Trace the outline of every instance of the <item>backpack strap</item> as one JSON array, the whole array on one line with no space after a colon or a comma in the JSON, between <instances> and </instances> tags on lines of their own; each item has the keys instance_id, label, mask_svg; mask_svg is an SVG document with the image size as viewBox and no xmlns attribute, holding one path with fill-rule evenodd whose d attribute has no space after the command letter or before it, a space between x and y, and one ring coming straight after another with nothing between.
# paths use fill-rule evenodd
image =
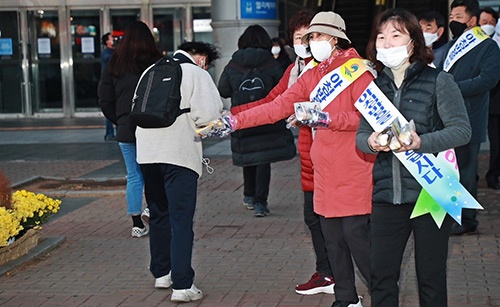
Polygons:
<instances>
[{"instance_id":1,"label":"backpack strap","mask_svg":"<svg viewBox=\"0 0 500 307\"><path fill-rule=\"evenodd\" d=\"M195 65L196 65L192 60L185 55L179 52L170 58L174 61L174 62L179 64L185 63L189 63ZM179 116L181 114L190 112L192 110L189 108L182 108L184 109L180 109L180 112ZM179 81L179 89L182 77L182 70L179 65L179 68L179 69L181 73L181 78Z\"/></svg>"},{"instance_id":2,"label":"backpack strap","mask_svg":"<svg viewBox=\"0 0 500 307\"><path fill-rule=\"evenodd\" d=\"M192 60L185 55L180 52L178 52L172 57L176 62L180 64L185 63L189 63L195 65L196 65Z\"/></svg>"}]
</instances>

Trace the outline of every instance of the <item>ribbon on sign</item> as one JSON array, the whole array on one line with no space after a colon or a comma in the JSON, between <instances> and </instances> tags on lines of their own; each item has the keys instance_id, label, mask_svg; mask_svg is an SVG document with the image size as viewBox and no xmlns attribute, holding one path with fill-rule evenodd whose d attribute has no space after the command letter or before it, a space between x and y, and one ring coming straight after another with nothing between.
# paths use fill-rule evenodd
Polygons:
<instances>
[{"instance_id":1,"label":"ribbon on sign","mask_svg":"<svg viewBox=\"0 0 500 307\"><path fill-rule=\"evenodd\" d=\"M402 152L392 152L423 188L418 203L415 207L411 217L412 218L428 213L431 214L438 227L441 227L446 212L461 225L462 208L475 209L484 209L477 201L460 183L456 172L447 160L447 151L437 155L420 153L410 150ZM367 88L356 101L355 106L371 126L377 132L381 132L391 123L398 119L402 126L408 122L399 111L377 86L372 81ZM435 207L437 204L441 209Z\"/></svg>"}]
</instances>

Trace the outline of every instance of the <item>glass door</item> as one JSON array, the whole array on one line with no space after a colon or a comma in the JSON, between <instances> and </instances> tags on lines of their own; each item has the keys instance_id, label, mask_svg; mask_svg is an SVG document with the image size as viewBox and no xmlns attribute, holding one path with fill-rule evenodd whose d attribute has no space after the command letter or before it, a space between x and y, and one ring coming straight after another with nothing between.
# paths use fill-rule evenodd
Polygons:
<instances>
[{"instance_id":1,"label":"glass door","mask_svg":"<svg viewBox=\"0 0 500 307\"><path fill-rule=\"evenodd\" d=\"M22 96L23 90L22 86L23 82L21 59L21 53L19 49L19 26L18 13L15 11L0 11L0 113L23 113L23 101Z\"/></svg>"},{"instance_id":2,"label":"glass door","mask_svg":"<svg viewBox=\"0 0 500 307\"><path fill-rule=\"evenodd\" d=\"M193 32L195 41L203 41L209 43L213 43L213 33L212 35L213 30L211 26L211 7L193 7L192 11L193 17Z\"/></svg>"},{"instance_id":3,"label":"glass door","mask_svg":"<svg viewBox=\"0 0 500 307\"><path fill-rule=\"evenodd\" d=\"M128 24L134 21L140 20L140 9L111 9L110 11L111 21L111 25L112 33L115 39L119 40L122 35L125 28Z\"/></svg>"},{"instance_id":4,"label":"glass door","mask_svg":"<svg viewBox=\"0 0 500 307\"><path fill-rule=\"evenodd\" d=\"M100 64L100 55L101 51L100 44L100 10L70 10L71 19L71 39L73 63L73 72L75 104L75 111L99 111L97 99L97 89L101 71Z\"/></svg>"},{"instance_id":5,"label":"glass door","mask_svg":"<svg viewBox=\"0 0 500 307\"><path fill-rule=\"evenodd\" d=\"M153 34L157 43L158 49L164 54L172 54L182 42L184 38L183 28L183 17L184 9L178 8L153 8Z\"/></svg>"},{"instance_id":6,"label":"glass door","mask_svg":"<svg viewBox=\"0 0 500 307\"><path fill-rule=\"evenodd\" d=\"M62 86L60 62L61 61L59 31L59 20L57 10L38 10L34 11L28 11L28 30L29 36L28 51L28 55L31 98L34 113L55 112L62 112Z\"/></svg>"}]
</instances>

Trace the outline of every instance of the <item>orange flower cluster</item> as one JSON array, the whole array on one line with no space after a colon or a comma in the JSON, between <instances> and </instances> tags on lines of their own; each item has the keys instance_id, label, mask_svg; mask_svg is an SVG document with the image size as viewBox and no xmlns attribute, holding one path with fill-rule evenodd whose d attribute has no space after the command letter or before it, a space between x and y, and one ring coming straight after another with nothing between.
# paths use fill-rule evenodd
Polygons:
<instances>
[{"instance_id":1,"label":"orange flower cluster","mask_svg":"<svg viewBox=\"0 0 500 307\"><path fill-rule=\"evenodd\" d=\"M0 206L2 206L8 209L11 209L11 201L12 191L10 183L7 177L0 171Z\"/></svg>"}]
</instances>

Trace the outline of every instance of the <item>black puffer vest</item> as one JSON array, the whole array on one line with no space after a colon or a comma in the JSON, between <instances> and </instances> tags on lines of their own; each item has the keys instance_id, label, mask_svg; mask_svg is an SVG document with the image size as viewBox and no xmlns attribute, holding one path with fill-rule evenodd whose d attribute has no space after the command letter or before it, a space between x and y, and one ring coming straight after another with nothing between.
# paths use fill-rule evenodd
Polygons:
<instances>
[{"instance_id":1,"label":"black puffer vest","mask_svg":"<svg viewBox=\"0 0 500 307\"><path fill-rule=\"evenodd\" d=\"M394 83L392 72L386 68L379 75L375 81L377 85L408 121L414 120L417 134L423 134L440 129L442 125L437 112L436 99L436 80L439 72L436 70L418 63L414 63L407 70L401 87L398 89ZM377 156L373 171L374 184L373 199L373 203L391 203L396 204L415 203L422 188L420 185L408 171L391 152L380 152Z\"/></svg>"}]
</instances>

